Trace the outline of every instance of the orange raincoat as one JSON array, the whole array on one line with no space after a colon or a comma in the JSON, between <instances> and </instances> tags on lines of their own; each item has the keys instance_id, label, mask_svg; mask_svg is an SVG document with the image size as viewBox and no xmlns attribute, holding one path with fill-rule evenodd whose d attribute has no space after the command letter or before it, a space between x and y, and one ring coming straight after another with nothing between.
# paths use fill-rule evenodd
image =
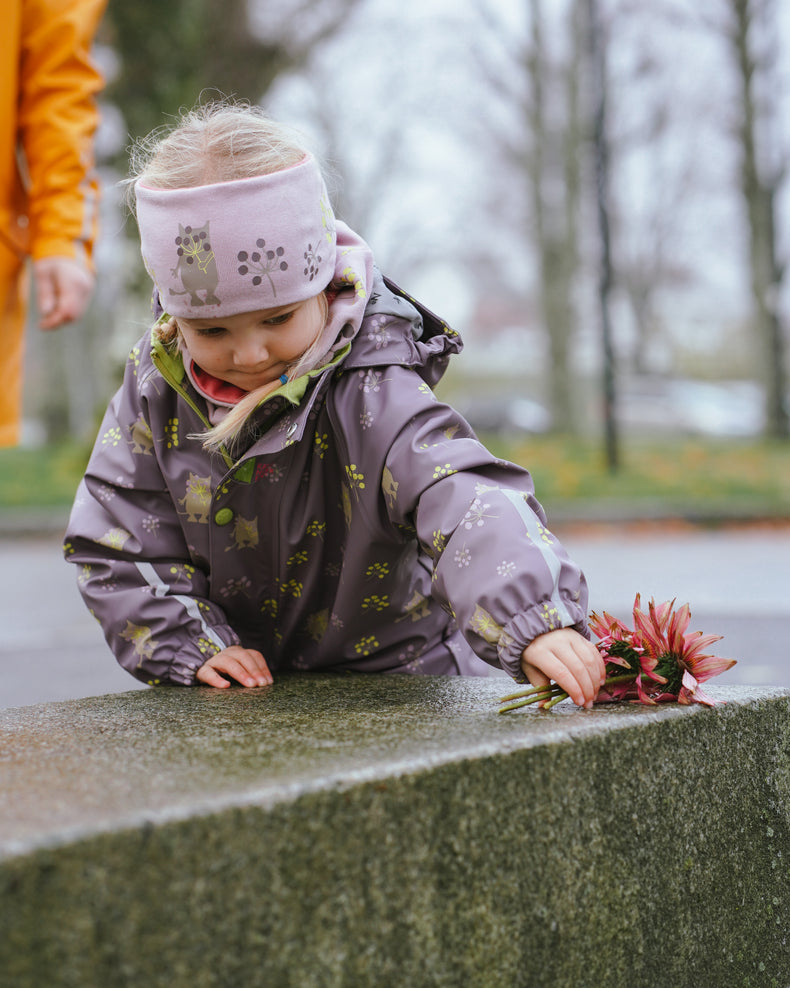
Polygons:
<instances>
[{"instance_id":1,"label":"orange raincoat","mask_svg":"<svg viewBox=\"0 0 790 988\"><path fill-rule=\"evenodd\" d=\"M98 211L98 188L93 168L92 140L99 115L93 98L103 83L89 56L92 40L106 5L106 0L3 0L4 26L0 39L0 307L0 447L18 442L21 398L23 343L27 295L25 260L61 256L79 259L90 265Z\"/></svg>"}]
</instances>

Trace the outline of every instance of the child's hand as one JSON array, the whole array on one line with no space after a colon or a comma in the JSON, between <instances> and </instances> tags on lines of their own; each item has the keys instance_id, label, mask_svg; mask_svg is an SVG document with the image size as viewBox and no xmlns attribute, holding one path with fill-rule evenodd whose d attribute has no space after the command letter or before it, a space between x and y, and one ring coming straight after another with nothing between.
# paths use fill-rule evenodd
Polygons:
<instances>
[{"instance_id":1,"label":"child's hand","mask_svg":"<svg viewBox=\"0 0 790 988\"><path fill-rule=\"evenodd\" d=\"M545 633L534 639L522 654L521 667L532 686L547 686L551 680L555 681L578 706L590 708L605 679L605 664L597 648L574 629L564 628Z\"/></svg>"},{"instance_id":2,"label":"child's hand","mask_svg":"<svg viewBox=\"0 0 790 988\"><path fill-rule=\"evenodd\" d=\"M197 671L196 677L201 683L218 688L228 688L231 684L226 676L230 677L242 686L249 687L257 687L273 683L273 677L263 656L260 652L234 645L216 654L206 661Z\"/></svg>"}]
</instances>

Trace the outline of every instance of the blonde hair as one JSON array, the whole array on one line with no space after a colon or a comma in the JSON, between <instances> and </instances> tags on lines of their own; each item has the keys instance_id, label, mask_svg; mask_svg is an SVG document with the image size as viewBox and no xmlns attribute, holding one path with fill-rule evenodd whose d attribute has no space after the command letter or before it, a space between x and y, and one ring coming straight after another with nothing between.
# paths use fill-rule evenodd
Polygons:
<instances>
[{"instance_id":1,"label":"blonde hair","mask_svg":"<svg viewBox=\"0 0 790 988\"><path fill-rule=\"evenodd\" d=\"M261 109L245 102L221 100L201 105L185 113L173 127L159 128L147 137L136 142L130 150L130 178L124 182L128 204L134 212L134 188L138 182L155 189L181 189L266 175L291 167L301 161L309 150L306 140L298 131L273 120ZM244 424L263 399L280 385L278 381L249 392L214 428L191 438L201 439L206 450L217 451L223 445L230 450L239 438ZM288 370L289 379L306 373L322 355L320 330L315 341ZM157 323L154 332L163 344L180 350L181 339L176 320L172 319ZM323 314L322 330L328 318L328 304L326 292L317 295Z\"/></svg>"},{"instance_id":2,"label":"blonde hair","mask_svg":"<svg viewBox=\"0 0 790 988\"><path fill-rule=\"evenodd\" d=\"M159 128L135 143L130 150L130 176L124 183L130 208L134 209L134 187L138 182L155 189L181 189L271 174L297 164L311 150L305 137L296 130L272 119L261 109L248 103L222 100L204 104L184 113L174 126Z\"/></svg>"}]
</instances>

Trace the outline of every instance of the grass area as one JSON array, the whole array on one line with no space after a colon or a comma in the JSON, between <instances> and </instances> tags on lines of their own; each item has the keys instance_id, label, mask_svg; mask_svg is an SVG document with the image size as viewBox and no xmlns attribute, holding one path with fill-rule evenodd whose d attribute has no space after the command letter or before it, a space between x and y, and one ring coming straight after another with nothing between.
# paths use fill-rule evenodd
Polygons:
<instances>
[{"instance_id":1,"label":"grass area","mask_svg":"<svg viewBox=\"0 0 790 988\"><path fill-rule=\"evenodd\" d=\"M485 440L495 454L525 465L533 474L539 498L550 513L553 506L604 505L659 506L666 511L720 513L734 511L746 516L751 512L790 516L790 443L683 440L622 443L620 471L612 474L607 470L601 443L578 438L541 436L514 443L491 437ZM82 446L64 444L35 450L23 449L0 450L0 510L27 507L69 506L90 452Z\"/></svg>"},{"instance_id":2,"label":"grass area","mask_svg":"<svg viewBox=\"0 0 790 988\"><path fill-rule=\"evenodd\" d=\"M716 515L732 512L742 515L765 513L790 517L790 443L683 440L628 441L621 444L619 469L613 473L607 469L602 442L578 438L540 436L516 443L490 438L487 443L497 454L527 467L533 475L539 499L550 512L551 506L573 506L581 503L603 505L659 506L664 512L693 513Z\"/></svg>"},{"instance_id":3,"label":"grass area","mask_svg":"<svg viewBox=\"0 0 790 988\"><path fill-rule=\"evenodd\" d=\"M37 449L0 449L0 510L25 507L61 507L70 505L90 454L90 448L84 445L60 444L56 446Z\"/></svg>"}]
</instances>

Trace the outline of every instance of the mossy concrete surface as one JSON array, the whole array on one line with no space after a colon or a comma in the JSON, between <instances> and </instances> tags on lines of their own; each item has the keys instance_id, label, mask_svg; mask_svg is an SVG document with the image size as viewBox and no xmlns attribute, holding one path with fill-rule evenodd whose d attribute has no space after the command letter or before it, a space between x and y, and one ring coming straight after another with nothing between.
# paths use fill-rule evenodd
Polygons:
<instances>
[{"instance_id":1,"label":"mossy concrete surface","mask_svg":"<svg viewBox=\"0 0 790 988\"><path fill-rule=\"evenodd\" d=\"M496 703L509 682L497 679L309 675L285 677L263 690L164 689L0 711L0 984L5 987L228 986L380 988L544 986L573 988L790 985L790 697L785 691L739 687L709 691L728 703L715 709L621 705L583 711L566 702L549 713L529 709L499 716Z\"/></svg>"}]
</instances>

